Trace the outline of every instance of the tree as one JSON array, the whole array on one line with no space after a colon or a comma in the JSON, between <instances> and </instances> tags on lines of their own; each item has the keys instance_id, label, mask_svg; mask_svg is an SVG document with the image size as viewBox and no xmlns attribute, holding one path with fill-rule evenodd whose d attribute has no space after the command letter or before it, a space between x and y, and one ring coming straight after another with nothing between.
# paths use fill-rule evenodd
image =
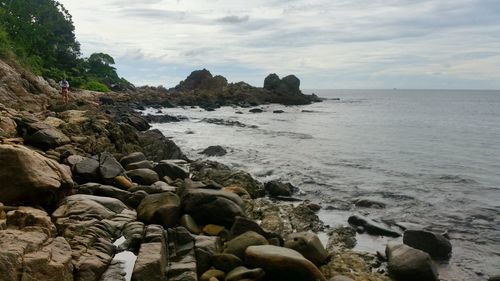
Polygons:
<instances>
[{"instance_id":1,"label":"tree","mask_svg":"<svg viewBox=\"0 0 500 281\"><path fill-rule=\"evenodd\" d=\"M74 32L74 27L71 16L64 6L58 2L53 0L0 0L0 22L9 36L13 44L15 54L24 62L30 66L42 72L49 72L55 69L62 71L69 71L76 66L77 60L80 53L80 46L76 39Z\"/></svg>"}]
</instances>

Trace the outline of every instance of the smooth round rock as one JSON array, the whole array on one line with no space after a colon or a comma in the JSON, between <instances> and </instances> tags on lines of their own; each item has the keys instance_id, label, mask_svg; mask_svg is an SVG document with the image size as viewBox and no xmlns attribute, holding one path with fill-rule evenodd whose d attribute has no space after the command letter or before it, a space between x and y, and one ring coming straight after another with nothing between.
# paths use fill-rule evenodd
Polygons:
<instances>
[{"instance_id":1,"label":"smooth round rock","mask_svg":"<svg viewBox=\"0 0 500 281\"><path fill-rule=\"evenodd\" d=\"M234 255L230 254L227 254L222 253L218 254L214 254L212 257L212 262L214 267L218 269L222 270L226 272L229 272L235 268L242 265L243 263L241 259Z\"/></svg>"},{"instance_id":2,"label":"smooth round rock","mask_svg":"<svg viewBox=\"0 0 500 281\"><path fill-rule=\"evenodd\" d=\"M254 280L259 280L264 277L265 273L263 269L259 268L249 269L243 266L240 266L235 268L228 273L226 277L226 281L238 281L247 279Z\"/></svg>"},{"instance_id":3,"label":"smooth round rock","mask_svg":"<svg viewBox=\"0 0 500 281\"><path fill-rule=\"evenodd\" d=\"M313 263L302 256L301 254L294 250L282 247L267 245L262 245L260 246L249 246L245 252L245 264L254 268L263 268L270 280L278 281L327 281L320 271Z\"/></svg>"},{"instance_id":4,"label":"smooth round rock","mask_svg":"<svg viewBox=\"0 0 500 281\"><path fill-rule=\"evenodd\" d=\"M261 245L267 245L268 241L261 235L257 233L252 231L248 231L240 235L226 243L223 253L232 254L243 259L246 248L250 246Z\"/></svg>"},{"instance_id":5,"label":"smooth round rock","mask_svg":"<svg viewBox=\"0 0 500 281\"><path fill-rule=\"evenodd\" d=\"M217 278L217 280L224 280L224 279L226 275L224 271L219 270L215 269L209 269L209 270L203 273L200 278L200 281L209 281L213 278Z\"/></svg>"}]
</instances>

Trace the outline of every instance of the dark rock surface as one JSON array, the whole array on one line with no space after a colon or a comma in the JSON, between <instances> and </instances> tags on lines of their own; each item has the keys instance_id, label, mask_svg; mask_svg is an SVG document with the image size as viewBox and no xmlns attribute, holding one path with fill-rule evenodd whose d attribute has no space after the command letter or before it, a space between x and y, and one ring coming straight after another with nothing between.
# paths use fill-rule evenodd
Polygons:
<instances>
[{"instance_id":1,"label":"dark rock surface","mask_svg":"<svg viewBox=\"0 0 500 281\"><path fill-rule=\"evenodd\" d=\"M441 259L448 259L451 255L452 250L452 246L449 240L440 234L422 230L406 230L403 235L403 243L409 246L423 251L432 256L430 257Z\"/></svg>"},{"instance_id":2,"label":"dark rock surface","mask_svg":"<svg viewBox=\"0 0 500 281\"><path fill-rule=\"evenodd\" d=\"M226 155L227 153L226 149L225 149L221 146L218 145L214 146L210 146L205 149L201 152L198 154L203 154L209 156L218 156L218 157Z\"/></svg>"},{"instance_id":3,"label":"dark rock surface","mask_svg":"<svg viewBox=\"0 0 500 281\"><path fill-rule=\"evenodd\" d=\"M435 281L439 280L436 266L433 262L428 254L424 252L402 244L393 243L389 243L386 248L386 255L388 259L388 268L390 275L394 277L398 281L420 281L424 280Z\"/></svg>"},{"instance_id":4,"label":"dark rock surface","mask_svg":"<svg viewBox=\"0 0 500 281\"><path fill-rule=\"evenodd\" d=\"M361 227L368 233L374 235L380 235L392 237L397 237L401 236L401 234L387 227L380 223L374 221L366 217L364 217L360 215L354 215L349 217L348 222L352 225L356 226Z\"/></svg>"}]
</instances>

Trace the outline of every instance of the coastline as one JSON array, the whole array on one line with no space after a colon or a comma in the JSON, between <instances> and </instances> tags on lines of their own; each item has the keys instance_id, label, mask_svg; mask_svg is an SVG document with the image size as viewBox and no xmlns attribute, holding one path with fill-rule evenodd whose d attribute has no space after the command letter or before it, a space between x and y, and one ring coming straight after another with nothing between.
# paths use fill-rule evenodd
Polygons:
<instances>
[{"instance_id":1,"label":"coastline","mask_svg":"<svg viewBox=\"0 0 500 281\"><path fill-rule=\"evenodd\" d=\"M153 278L192 278L182 280L203 280L206 273L218 275L243 274L253 281L262 279L264 273L277 280L284 270L272 263L277 257L267 251L284 251L286 269L303 276L299 280L313 279L332 280L339 274L355 280L388 280L384 253L378 256L351 251L356 228L348 227L330 231L330 241L325 246L313 235L303 233L309 231L318 232L324 229L317 213L321 207L311 202L291 203L279 199L289 200L293 195L293 189L285 183L277 183L275 189L257 181L246 172L232 170L218 162L189 160L175 143L156 130L149 130L150 126L145 118L133 110L145 105L125 94L100 94L89 92L72 93L73 103L66 105L55 102L57 91L43 81L38 81L37 88L43 88L48 103L39 105L44 111L34 109L30 112L21 110L34 105L21 104L17 110L1 105L2 131L0 151L15 167L4 167L1 176L17 193L5 187L0 188L3 202L0 227L4 245L12 246L18 251L24 249L4 272L13 280L26 274L27 265L53 270L56 263L58 278L81 280L113 280L122 274L121 264L112 262L115 254L123 250L137 254L133 275L135 280L149 280ZM374 222L359 217L352 220L358 231L372 231L377 235L400 235ZM426 263L423 270L434 270L429 255L420 250L400 248L400 245L387 253L401 251L418 253ZM249 267L234 273L236 267L227 268L217 263L229 253L236 254L235 264ZM47 281L44 270L29 273ZM35 257L48 254L54 257L41 262ZM123 236L126 240L118 246L112 246L114 241ZM237 240L238 236L247 234L241 240L254 241L248 245ZM307 246L294 245L295 238L301 241ZM32 171L45 170L48 177ZM289 235L302 232L298 238ZM409 260L401 258L402 265ZM17 241L11 237L23 237Z\"/></svg>"}]
</instances>

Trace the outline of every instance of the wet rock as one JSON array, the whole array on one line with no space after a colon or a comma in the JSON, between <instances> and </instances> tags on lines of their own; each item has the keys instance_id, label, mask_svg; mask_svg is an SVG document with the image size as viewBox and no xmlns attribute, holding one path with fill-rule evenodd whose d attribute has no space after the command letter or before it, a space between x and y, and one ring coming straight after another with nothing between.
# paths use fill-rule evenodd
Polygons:
<instances>
[{"instance_id":1,"label":"wet rock","mask_svg":"<svg viewBox=\"0 0 500 281\"><path fill-rule=\"evenodd\" d=\"M217 157L223 156L227 154L227 151L221 146L217 145L215 146L210 146L205 149L201 152L198 154L203 154L209 156L219 156Z\"/></svg>"},{"instance_id":2,"label":"wet rock","mask_svg":"<svg viewBox=\"0 0 500 281\"><path fill-rule=\"evenodd\" d=\"M212 223L230 227L233 223L236 216L244 216L243 206L243 202L237 195L227 192L212 190L196 189L194 190L186 190L181 199L183 212L190 215L199 223L203 225Z\"/></svg>"},{"instance_id":3,"label":"wet rock","mask_svg":"<svg viewBox=\"0 0 500 281\"><path fill-rule=\"evenodd\" d=\"M231 192L236 194L242 198L251 199L251 197L249 193L243 188L239 186L235 186L233 185L231 186L224 187L220 190L227 192Z\"/></svg>"},{"instance_id":4,"label":"wet rock","mask_svg":"<svg viewBox=\"0 0 500 281\"><path fill-rule=\"evenodd\" d=\"M386 204L383 202L379 201L369 198L359 198L355 200L354 201L355 206L359 207L372 208L382 209L386 207Z\"/></svg>"},{"instance_id":5,"label":"wet rock","mask_svg":"<svg viewBox=\"0 0 500 281\"><path fill-rule=\"evenodd\" d=\"M151 127L145 119L141 117L135 116L130 116L129 118L128 116L127 123L129 124L135 128L139 131L145 131L149 129Z\"/></svg>"},{"instance_id":6,"label":"wet rock","mask_svg":"<svg viewBox=\"0 0 500 281\"><path fill-rule=\"evenodd\" d=\"M274 180L266 183L264 187L271 197L284 196L291 196L294 191L296 188L292 185L289 183L283 183L279 181Z\"/></svg>"},{"instance_id":7,"label":"wet rock","mask_svg":"<svg viewBox=\"0 0 500 281\"><path fill-rule=\"evenodd\" d=\"M166 192L162 193L154 194L148 196L144 198L137 208L138 219L146 223L150 224L152 223L159 224L166 228L169 228L177 225L180 213L180 201L179 197L175 194L170 192Z\"/></svg>"},{"instance_id":8,"label":"wet rock","mask_svg":"<svg viewBox=\"0 0 500 281\"><path fill-rule=\"evenodd\" d=\"M246 190L250 195L253 198L263 197L265 195L265 191L262 184L258 181L254 179L251 175L243 171L235 171L227 169L202 168L192 179L203 181L212 180L223 186L238 186Z\"/></svg>"},{"instance_id":9,"label":"wet rock","mask_svg":"<svg viewBox=\"0 0 500 281\"><path fill-rule=\"evenodd\" d=\"M264 111L260 108L252 108L254 109L250 109L249 112L254 113L261 113Z\"/></svg>"},{"instance_id":10,"label":"wet rock","mask_svg":"<svg viewBox=\"0 0 500 281\"><path fill-rule=\"evenodd\" d=\"M229 272L228 273L225 280L228 281L250 280L261 280L265 275L264 269L260 268L249 269L243 266L240 266L235 268Z\"/></svg>"},{"instance_id":11,"label":"wet rock","mask_svg":"<svg viewBox=\"0 0 500 281\"><path fill-rule=\"evenodd\" d=\"M147 160L145 156L142 152L135 152L121 158L120 160L120 164L124 167L132 163L135 163Z\"/></svg>"},{"instance_id":12,"label":"wet rock","mask_svg":"<svg viewBox=\"0 0 500 281\"><path fill-rule=\"evenodd\" d=\"M249 232L244 233L229 241L225 244L225 248L223 252L225 254L232 254L240 258L244 257L245 250L250 246L263 245L269 245L268 241L261 235L257 233L252 231L247 231Z\"/></svg>"},{"instance_id":13,"label":"wet rock","mask_svg":"<svg viewBox=\"0 0 500 281\"><path fill-rule=\"evenodd\" d=\"M401 234L387 227L368 218L360 215L353 215L348 218L348 221L351 225L363 227L366 232L373 235L380 235L392 237L397 237L401 236Z\"/></svg>"},{"instance_id":14,"label":"wet rock","mask_svg":"<svg viewBox=\"0 0 500 281\"><path fill-rule=\"evenodd\" d=\"M267 238L268 239L276 236L265 231L254 221L248 218L238 216L238 217L235 218L235 221L232 226L230 230L230 237L233 238L249 231L252 231L257 233Z\"/></svg>"},{"instance_id":15,"label":"wet rock","mask_svg":"<svg viewBox=\"0 0 500 281\"><path fill-rule=\"evenodd\" d=\"M31 145L38 148L45 150L53 148L67 144L72 141L64 134L60 131L54 128L48 128L46 129L38 130L37 132L30 136L26 138L26 142Z\"/></svg>"},{"instance_id":16,"label":"wet rock","mask_svg":"<svg viewBox=\"0 0 500 281\"><path fill-rule=\"evenodd\" d=\"M428 253L432 257L440 259L447 259L451 256L452 248L450 241L440 234L422 230L408 230L404 232L403 239L403 243L409 246L423 251Z\"/></svg>"},{"instance_id":17,"label":"wet rock","mask_svg":"<svg viewBox=\"0 0 500 281\"><path fill-rule=\"evenodd\" d=\"M316 214L311 208L309 208L308 202L303 202L292 209L289 215L290 222L293 228L298 232L308 231L312 231L316 232L321 231L325 228L323 223Z\"/></svg>"},{"instance_id":18,"label":"wet rock","mask_svg":"<svg viewBox=\"0 0 500 281\"><path fill-rule=\"evenodd\" d=\"M212 261L215 268L222 270L226 272L229 272L235 268L242 265L243 264L242 260L238 257L232 254L218 253L219 254L214 254L212 257Z\"/></svg>"},{"instance_id":19,"label":"wet rock","mask_svg":"<svg viewBox=\"0 0 500 281\"><path fill-rule=\"evenodd\" d=\"M284 113L284 111L282 110L274 110L273 113L278 114Z\"/></svg>"},{"instance_id":20,"label":"wet rock","mask_svg":"<svg viewBox=\"0 0 500 281\"><path fill-rule=\"evenodd\" d=\"M255 268L263 268L267 275L270 279L280 281L278 280L316 281L318 280L325 281L325 278L319 270L313 263L306 259L299 253L294 250L286 248L269 245L263 245L261 246L251 246L246 249L245 254L245 261L248 266Z\"/></svg>"},{"instance_id":21,"label":"wet rock","mask_svg":"<svg viewBox=\"0 0 500 281\"><path fill-rule=\"evenodd\" d=\"M386 248L386 255L388 259L388 266L389 274L397 280L400 281L420 281L422 280L437 281L438 277L437 269L435 265L428 254L420 250L401 244L393 243L389 243Z\"/></svg>"},{"instance_id":22,"label":"wet rock","mask_svg":"<svg viewBox=\"0 0 500 281\"><path fill-rule=\"evenodd\" d=\"M117 187L125 189L129 189L133 187L133 183L126 177L121 175L114 178L114 182L113 182Z\"/></svg>"},{"instance_id":23,"label":"wet rock","mask_svg":"<svg viewBox=\"0 0 500 281\"><path fill-rule=\"evenodd\" d=\"M161 161L154 167L154 171L158 174L160 178L167 176L173 180L178 179L184 179L189 177L189 172L185 169L176 164L171 161Z\"/></svg>"},{"instance_id":24,"label":"wet rock","mask_svg":"<svg viewBox=\"0 0 500 281\"><path fill-rule=\"evenodd\" d=\"M131 170L126 172L126 175L134 182L145 185L150 185L158 181L159 181L159 177L157 173L154 171L150 169L134 169L136 170Z\"/></svg>"},{"instance_id":25,"label":"wet rock","mask_svg":"<svg viewBox=\"0 0 500 281\"><path fill-rule=\"evenodd\" d=\"M190 216L191 215L185 214L181 217L180 221L180 225L184 227L189 231L194 234L200 234L202 231L194 219Z\"/></svg>"},{"instance_id":26,"label":"wet rock","mask_svg":"<svg viewBox=\"0 0 500 281\"><path fill-rule=\"evenodd\" d=\"M224 280L226 275L224 271L219 270L215 269L210 269L202 274L199 280L202 281L208 281L212 278L217 278L217 280Z\"/></svg>"},{"instance_id":27,"label":"wet rock","mask_svg":"<svg viewBox=\"0 0 500 281\"><path fill-rule=\"evenodd\" d=\"M327 246L327 252L337 252L342 249L350 249L354 248L357 242L356 239L356 231L353 227L349 226L341 226L334 229L328 233L330 237L329 238Z\"/></svg>"},{"instance_id":28,"label":"wet rock","mask_svg":"<svg viewBox=\"0 0 500 281\"><path fill-rule=\"evenodd\" d=\"M141 168L153 169L154 167L151 161L145 160L143 160L143 161L131 163L126 166L125 169L128 170L140 169Z\"/></svg>"},{"instance_id":29,"label":"wet rock","mask_svg":"<svg viewBox=\"0 0 500 281\"><path fill-rule=\"evenodd\" d=\"M151 185L136 185L129 189L130 192L140 191L144 191L149 194L153 194L167 192L171 192L176 193L177 187L168 185L168 184L164 182L159 181L157 182L156 182Z\"/></svg>"},{"instance_id":30,"label":"wet rock","mask_svg":"<svg viewBox=\"0 0 500 281\"><path fill-rule=\"evenodd\" d=\"M189 119L185 116L183 116L177 115L179 116L166 115L168 114L154 115L149 114L145 116L146 120L151 123L163 123L180 122Z\"/></svg>"},{"instance_id":31,"label":"wet rock","mask_svg":"<svg viewBox=\"0 0 500 281\"><path fill-rule=\"evenodd\" d=\"M23 146L17 145L2 145L0 147L0 158L3 163L8 163L8 165L0 165L0 177L2 180L0 187L0 197L3 204L18 204L22 202L32 205L52 206L74 186L69 168L45 157Z\"/></svg>"},{"instance_id":32,"label":"wet rock","mask_svg":"<svg viewBox=\"0 0 500 281\"><path fill-rule=\"evenodd\" d=\"M284 247L292 249L300 253L307 259L317 265L321 265L324 264L328 257L328 254L322 244L317 235L311 232L300 232L291 234L285 239Z\"/></svg>"},{"instance_id":33,"label":"wet rock","mask_svg":"<svg viewBox=\"0 0 500 281\"><path fill-rule=\"evenodd\" d=\"M168 139L158 130L154 129L139 133L139 144L141 147L145 156L150 160L155 161L160 161L164 159L188 159L181 150L173 141Z\"/></svg>"},{"instance_id":34,"label":"wet rock","mask_svg":"<svg viewBox=\"0 0 500 281\"><path fill-rule=\"evenodd\" d=\"M488 280L489 281L500 281L500 275L493 275L495 276L490 276Z\"/></svg>"}]
</instances>

